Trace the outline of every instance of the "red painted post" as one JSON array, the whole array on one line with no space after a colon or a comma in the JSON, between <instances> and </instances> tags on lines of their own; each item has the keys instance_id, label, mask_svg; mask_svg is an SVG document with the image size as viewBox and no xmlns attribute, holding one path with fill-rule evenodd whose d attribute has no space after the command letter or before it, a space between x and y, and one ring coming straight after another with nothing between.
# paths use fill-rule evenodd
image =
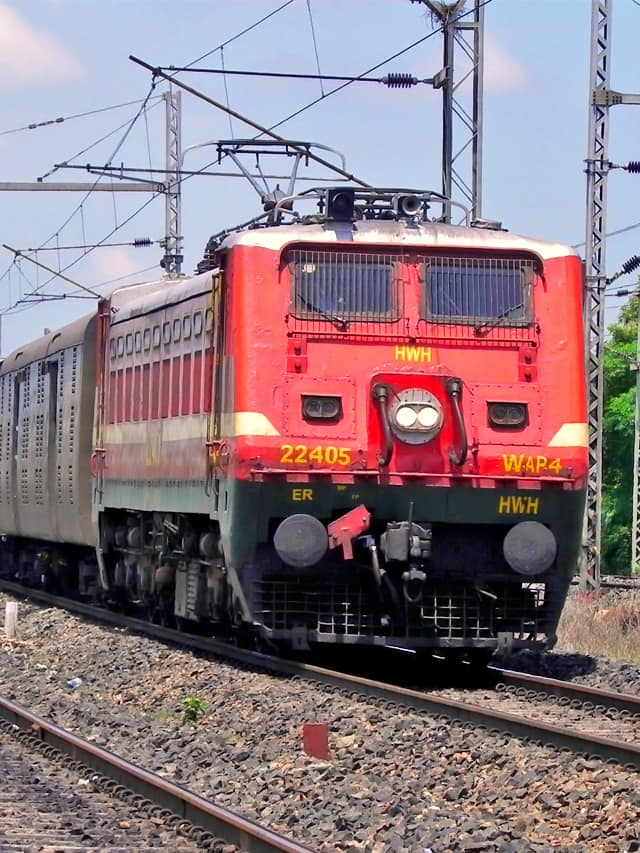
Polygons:
<instances>
[{"instance_id":1,"label":"red painted post","mask_svg":"<svg viewBox=\"0 0 640 853\"><path fill-rule=\"evenodd\" d=\"M329 755L328 734L328 724L324 723L304 723L302 727L303 749L307 755L323 760L328 760Z\"/></svg>"}]
</instances>

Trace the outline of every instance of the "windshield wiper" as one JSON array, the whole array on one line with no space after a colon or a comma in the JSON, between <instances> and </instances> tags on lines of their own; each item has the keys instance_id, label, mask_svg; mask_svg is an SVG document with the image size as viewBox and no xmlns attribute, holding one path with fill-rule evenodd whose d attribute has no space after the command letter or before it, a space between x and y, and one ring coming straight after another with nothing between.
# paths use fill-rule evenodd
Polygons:
<instances>
[{"instance_id":1,"label":"windshield wiper","mask_svg":"<svg viewBox=\"0 0 640 853\"><path fill-rule=\"evenodd\" d=\"M348 328L348 322L343 318L339 316L325 311L306 299L298 293L298 298L304 305L307 309L316 313L331 322L335 326L342 331L346 331Z\"/></svg>"},{"instance_id":2,"label":"windshield wiper","mask_svg":"<svg viewBox=\"0 0 640 853\"><path fill-rule=\"evenodd\" d=\"M495 317L474 326L474 331L477 336L483 331L489 331L502 324L505 320L509 318L512 313L523 308L523 303L518 304L510 307Z\"/></svg>"}]
</instances>

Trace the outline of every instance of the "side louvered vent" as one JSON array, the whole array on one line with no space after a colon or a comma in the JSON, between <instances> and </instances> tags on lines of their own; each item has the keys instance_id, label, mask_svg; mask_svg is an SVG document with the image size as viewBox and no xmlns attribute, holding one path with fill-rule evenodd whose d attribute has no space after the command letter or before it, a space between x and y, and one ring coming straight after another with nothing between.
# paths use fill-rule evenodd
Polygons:
<instances>
[{"instance_id":1,"label":"side louvered vent","mask_svg":"<svg viewBox=\"0 0 640 853\"><path fill-rule=\"evenodd\" d=\"M20 434L20 458L23 460L29 460L30 419L28 415L24 415L22 419Z\"/></svg>"},{"instance_id":2,"label":"side louvered vent","mask_svg":"<svg viewBox=\"0 0 640 853\"><path fill-rule=\"evenodd\" d=\"M76 394L77 381L78 359L78 346L73 347L72 351L71 376L71 394L74 395Z\"/></svg>"},{"instance_id":3,"label":"side louvered vent","mask_svg":"<svg viewBox=\"0 0 640 853\"><path fill-rule=\"evenodd\" d=\"M43 412L35 415L35 445L34 452L35 458L40 459L46 457L46 449L44 441L45 437L45 421Z\"/></svg>"},{"instance_id":4,"label":"side louvered vent","mask_svg":"<svg viewBox=\"0 0 640 853\"><path fill-rule=\"evenodd\" d=\"M75 441L76 417L76 408L74 404L72 404L69 409L68 434L68 450L69 454L73 454Z\"/></svg>"},{"instance_id":5,"label":"side louvered vent","mask_svg":"<svg viewBox=\"0 0 640 853\"><path fill-rule=\"evenodd\" d=\"M44 497L45 484L44 481L44 472L42 467L37 467L34 472L35 494L35 504L41 506L45 504Z\"/></svg>"}]
</instances>

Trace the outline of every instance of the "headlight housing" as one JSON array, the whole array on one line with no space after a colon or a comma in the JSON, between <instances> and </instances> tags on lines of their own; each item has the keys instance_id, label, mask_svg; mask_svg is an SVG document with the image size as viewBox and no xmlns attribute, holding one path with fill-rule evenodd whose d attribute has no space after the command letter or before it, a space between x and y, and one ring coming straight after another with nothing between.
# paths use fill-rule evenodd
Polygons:
<instances>
[{"instance_id":1,"label":"headlight housing","mask_svg":"<svg viewBox=\"0 0 640 853\"><path fill-rule=\"evenodd\" d=\"M413 388L398 392L392 399L389 411L389 419L392 431L398 439L407 444L424 444L435 438L442 428L444 418L442 406L437 398L431 392L421 389Z\"/></svg>"}]
</instances>

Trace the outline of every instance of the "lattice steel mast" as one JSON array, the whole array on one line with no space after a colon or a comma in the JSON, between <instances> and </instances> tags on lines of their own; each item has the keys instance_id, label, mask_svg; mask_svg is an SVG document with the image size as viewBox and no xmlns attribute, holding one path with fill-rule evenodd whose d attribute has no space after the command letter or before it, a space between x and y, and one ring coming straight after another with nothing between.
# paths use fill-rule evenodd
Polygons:
<instances>
[{"instance_id":1,"label":"lattice steel mast","mask_svg":"<svg viewBox=\"0 0 640 853\"><path fill-rule=\"evenodd\" d=\"M168 276L180 275L183 258L182 249L181 218L181 164L182 160L181 141L181 93L170 90L162 95L166 104L166 144L165 237L164 242L165 254L160 263Z\"/></svg>"},{"instance_id":2,"label":"lattice steel mast","mask_svg":"<svg viewBox=\"0 0 640 853\"><path fill-rule=\"evenodd\" d=\"M587 376L588 420L588 473L582 560L580 581L583 591L599 590L600 580L602 463L603 366L602 351L605 329L604 303L607 201L609 106L598 94L609 89L610 0L592 0L590 81L592 106L589 115L587 172L587 207L585 252L586 286L584 305L584 320Z\"/></svg>"},{"instance_id":3,"label":"lattice steel mast","mask_svg":"<svg viewBox=\"0 0 640 853\"><path fill-rule=\"evenodd\" d=\"M634 256L624 263L619 271L610 278L606 278L606 263L607 178L611 169L622 169L635 174L640 173L640 161L634 161L622 166L610 162L608 151L608 111L611 106L625 104L640 105L640 94L624 94L609 88L609 52L612 0L592 0L591 39L591 105L589 128L587 168L587 210L585 259L586 273L585 315L584 319L588 389L589 466L581 570L581 588L585 591L599 590L602 533L601 522L603 423L603 350L605 330L604 298L606 285L621 276L635 271L640 265L640 256ZM640 473L639 469L640 443L640 379L637 383L634 468L632 572L640 559Z\"/></svg>"},{"instance_id":4,"label":"lattice steel mast","mask_svg":"<svg viewBox=\"0 0 640 853\"><path fill-rule=\"evenodd\" d=\"M630 571L632 575L640 573L640 297L638 303L636 358L633 367L636 372L635 422L634 431L634 460L633 483L632 528L632 555Z\"/></svg>"},{"instance_id":5,"label":"lattice steel mast","mask_svg":"<svg viewBox=\"0 0 640 853\"><path fill-rule=\"evenodd\" d=\"M462 195L462 199L471 211L473 220L482 216L482 138L484 39L484 0L474 0L472 21L463 16L466 0L456 0L450 4L433 0L410 0L426 5L436 20L441 23L443 30L443 69L434 76L434 88L442 88L442 193L450 199L454 188ZM472 75L472 97L470 106L464 99L464 84ZM444 207L445 221L450 221L450 207ZM456 55L464 61L456 65Z\"/></svg>"}]
</instances>

